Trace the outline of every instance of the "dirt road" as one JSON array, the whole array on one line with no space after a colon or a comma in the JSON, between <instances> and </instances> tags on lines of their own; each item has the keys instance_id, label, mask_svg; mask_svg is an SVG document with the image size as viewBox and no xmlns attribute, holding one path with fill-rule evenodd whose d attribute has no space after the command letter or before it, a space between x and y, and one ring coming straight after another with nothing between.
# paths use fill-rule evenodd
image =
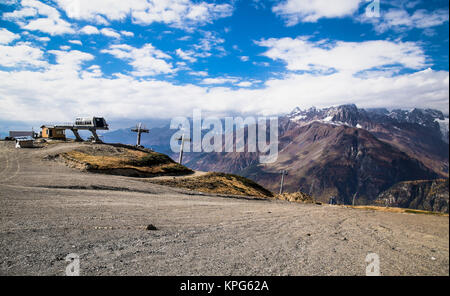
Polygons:
<instances>
[{"instance_id":1,"label":"dirt road","mask_svg":"<svg viewBox=\"0 0 450 296\"><path fill-rule=\"evenodd\" d=\"M54 145L41 149L14 149L14 143L0 141L0 275L64 275L67 264L64 257L73 252L80 256L81 275L365 275L367 253L378 253L381 275L449 275L449 217L377 212L329 206L293 204L289 202L242 199L202 195L152 184L133 178L85 173L67 167L61 163L42 159L46 155L70 149L79 144ZM156 225L157 231L145 230L148 224Z\"/></svg>"}]
</instances>

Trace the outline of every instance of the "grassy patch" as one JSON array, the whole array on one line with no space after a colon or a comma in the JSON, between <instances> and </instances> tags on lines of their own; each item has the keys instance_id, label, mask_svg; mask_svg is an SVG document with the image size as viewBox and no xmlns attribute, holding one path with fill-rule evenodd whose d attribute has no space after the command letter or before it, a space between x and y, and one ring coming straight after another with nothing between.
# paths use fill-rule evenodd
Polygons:
<instances>
[{"instance_id":1,"label":"grassy patch","mask_svg":"<svg viewBox=\"0 0 450 296\"><path fill-rule=\"evenodd\" d=\"M72 151L64 153L60 156L71 162L84 166L85 169L92 172L130 176L147 177L169 175L184 175L192 173L193 171L175 162L166 155L150 151L143 151L119 147L114 147L106 145L88 146Z\"/></svg>"},{"instance_id":2,"label":"grassy patch","mask_svg":"<svg viewBox=\"0 0 450 296\"><path fill-rule=\"evenodd\" d=\"M155 180L150 180L150 182L162 185L187 189L200 192L221 194L246 196L261 197L273 197L273 193L263 187L255 182L240 176L222 173L209 173L202 176L179 179Z\"/></svg>"},{"instance_id":3,"label":"grassy patch","mask_svg":"<svg viewBox=\"0 0 450 296\"><path fill-rule=\"evenodd\" d=\"M131 160L130 163L131 164L138 167L149 167L157 165L174 163L174 161L166 155L158 153L153 152L136 159Z\"/></svg>"},{"instance_id":4,"label":"grassy patch","mask_svg":"<svg viewBox=\"0 0 450 296\"><path fill-rule=\"evenodd\" d=\"M444 216L448 216L448 214L436 212L425 211L410 209L405 209L404 211L405 213L420 214L431 215Z\"/></svg>"},{"instance_id":5,"label":"grassy patch","mask_svg":"<svg viewBox=\"0 0 450 296\"><path fill-rule=\"evenodd\" d=\"M429 215L444 216L448 216L448 214L428 211L411 209L397 208L388 207L372 206L345 206L345 207L357 209L368 210L378 211L396 213L401 213L420 214Z\"/></svg>"}]
</instances>

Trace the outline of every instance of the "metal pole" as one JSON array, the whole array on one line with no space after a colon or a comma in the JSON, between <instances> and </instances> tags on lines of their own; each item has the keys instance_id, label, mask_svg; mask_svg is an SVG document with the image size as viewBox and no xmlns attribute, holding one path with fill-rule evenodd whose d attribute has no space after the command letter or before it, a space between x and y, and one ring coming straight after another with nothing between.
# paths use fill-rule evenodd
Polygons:
<instances>
[{"instance_id":1,"label":"metal pole","mask_svg":"<svg viewBox=\"0 0 450 296\"><path fill-rule=\"evenodd\" d=\"M355 204L355 198L357 193L356 192L353 196L352 206L356 205Z\"/></svg>"},{"instance_id":2,"label":"metal pole","mask_svg":"<svg viewBox=\"0 0 450 296\"><path fill-rule=\"evenodd\" d=\"M184 141L184 133L181 138L181 144L180 151L179 160L179 164L182 164L183 151Z\"/></svg>"},{"instance_id":3,"label":"metal pole","mask_svg":"<svg viewBox=\"0 0 450 296\"><path fill-rule=\"evenodd\" d=\"M284 176L284 173L282 173L281 182L280 189L280 193L279 194L281 195L283 191Z\"/></svg>"},{"instance_id":4,"label":"metal pole","mask_svg":"<svg viewBox=\"0 0 450 296\"><path fill-rule=\"evenodd\" d=\"M283 170L280 172L282 176L281 179L280 191L279 194L281 195L283 191L284 180L284 176L288 174L286 170Z\"/></svg>"},{"instance_id":5,"label":"metal pole","mask_svg":"<svg viewBox=\"0 0 450 296\"><path fill-rule=\"evenodd\" d=\"M140 122L137 128L137 146L140 146L141 136L141 124Z\"/></svg>"}]
</instances>

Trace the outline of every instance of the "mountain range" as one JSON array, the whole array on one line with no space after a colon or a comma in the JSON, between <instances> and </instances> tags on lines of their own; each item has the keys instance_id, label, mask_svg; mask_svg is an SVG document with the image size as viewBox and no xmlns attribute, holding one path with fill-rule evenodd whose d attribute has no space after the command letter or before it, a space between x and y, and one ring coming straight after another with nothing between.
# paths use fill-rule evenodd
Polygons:
<instances>
[{"instance_id":1,"label":"mountain range","mask_svg":"<svg viewBox=\"0 0 450 296\"><path fill-rule=\"evenodd\" d=\"M287 170L284 187L287 192L303 191L322 201L327 201L332 194L342 203L370 204L374 202L380 194L399 182L418 180L431 180L439 178L448 178L449 140L448 116L437 110L427 109L398 110L376 109L361 109L354 105L343 105L321 109L313 108L305 110L297 108L287 115L279 117L279 154L276 162L269 164L260 164L258 153L186 153L184 159L187 166L197 170L233 173L247 177L276 192L280 185L280 170ZM143 135L143 145L176 158L169 145L170 139L175 131L166 126L150 129L150 135ZM109 142L135 143L136 135L127 129L104 134L104 141Z\"/></svg>"}]
</instances>

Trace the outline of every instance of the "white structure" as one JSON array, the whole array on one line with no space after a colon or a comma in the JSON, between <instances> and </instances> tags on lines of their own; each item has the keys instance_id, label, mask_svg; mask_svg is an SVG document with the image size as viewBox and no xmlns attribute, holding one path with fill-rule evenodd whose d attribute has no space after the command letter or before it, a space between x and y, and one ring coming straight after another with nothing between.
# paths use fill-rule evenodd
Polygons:
<instances>
[{"instance_id":1,"label":"white structure","mask_svg":"<svg viewBox=\"0 0 450 296\"><path fill-rule=\"evenodd\" d=\"M33 143L34 139L31 137L16 137L16 143L15 148L31 148L33 147Z\"/></svg>"}]
</instances>

